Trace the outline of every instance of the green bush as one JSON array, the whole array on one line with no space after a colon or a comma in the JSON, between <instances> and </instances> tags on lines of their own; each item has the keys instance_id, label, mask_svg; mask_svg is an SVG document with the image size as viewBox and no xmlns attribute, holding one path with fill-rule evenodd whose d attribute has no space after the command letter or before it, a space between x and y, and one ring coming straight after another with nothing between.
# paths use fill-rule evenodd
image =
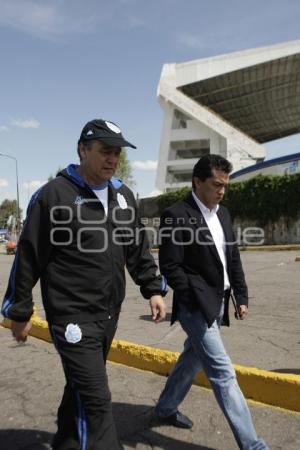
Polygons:
<instances>
[{"instance_id":1,"label":"green bush","mask_svg":"<svg viewBox=\"0 0 300 450\"><path fill-rule=\"evenodd\" d=\"M191 188L187 187L174 191L164 194L158 196L157 199L158 204L160 213L165 209L174 203L186 197L189 192L191 192Z\"/></svg>"},{"instance_id":2,"label":"green bush","mask_svg":"<svg viewBox=\"0 0 300 450\"><path fill-rule=\"evenodd\" d=\"M265 176L259 175L247 181L239 182L230 184L224 198L223 203L230 211L232 218L238 217L242 219L252 219L261 225L278 220L282 216L293 219L300 215L300 174L280 176ZM191 188L184 188L177 191L161 195L157 199L160 212L175 202L183 198L190 192Z\"/></svg>"}]
</instances>

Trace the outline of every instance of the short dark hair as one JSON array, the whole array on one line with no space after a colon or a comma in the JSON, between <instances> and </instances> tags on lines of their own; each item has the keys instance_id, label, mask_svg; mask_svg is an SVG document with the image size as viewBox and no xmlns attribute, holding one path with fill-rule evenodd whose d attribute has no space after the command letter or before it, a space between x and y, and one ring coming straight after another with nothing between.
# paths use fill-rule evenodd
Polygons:
<instances>
[{"instance_id":1,"label":"short dark hair","mask_svg":"<svg viewBox=\"0 0 300 450\"><path fill-rule=\"evenodd\" d=\"M79 158L80 162L82 158L81 157L79 149L79 144L82 143L89 151L92 148L93 144L96 140L88 140L90 141L84 140L79 140L78 143L77 147L77 151Z\"/></svg>"},{"instance_id":2,"label":"short dark hair","mask_svg":"<svg viewBox=\"0 0 300 450\"><path fill-rule=\"evenodd\" d=\"M198 178L203 182L208 178L213 176L212 170L214 169L222 171L228 174L232 171L232 164L225 158L220 155L212 154L207 154L200 158L194 167L192 178L193 176L192 182L193 188L195 188L194 181L194 177Z\"/></svg>"}]
</instances>

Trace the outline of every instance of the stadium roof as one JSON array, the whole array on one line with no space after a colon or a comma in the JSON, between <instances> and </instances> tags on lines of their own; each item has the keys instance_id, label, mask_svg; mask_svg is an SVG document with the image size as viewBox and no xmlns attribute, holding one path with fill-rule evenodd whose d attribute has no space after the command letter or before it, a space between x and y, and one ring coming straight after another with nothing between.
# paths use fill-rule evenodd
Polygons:
<instances>
[{"instance_id":1,"label":"stadium roof","mask_svg":"<svg viewBox=\"0 0 300 450\"><path fill-rule=\"evenodd\" d=\"M262 169L273 166L290 162L300 160L300 153L296 153L294 154L286 155L281 157L275 158L258 163L247 167L242 169L235 172L230 175L230 179L234 179L242 175L257 171L257 170Z\"/></svg>"},{"instance_id":2,"label":"stadium roof","mask_svg":"<svg viewBox=\"0 0 300 450\"><path fill-rule=\"evenodd\" d=\"M300 132L300 40L273 46L239 52L198 60L176 65L177 78L176 83L178 89L201 105L212 110L233 126L260 143L266 142L294 134Z\"/></svg>"}]
</instances>

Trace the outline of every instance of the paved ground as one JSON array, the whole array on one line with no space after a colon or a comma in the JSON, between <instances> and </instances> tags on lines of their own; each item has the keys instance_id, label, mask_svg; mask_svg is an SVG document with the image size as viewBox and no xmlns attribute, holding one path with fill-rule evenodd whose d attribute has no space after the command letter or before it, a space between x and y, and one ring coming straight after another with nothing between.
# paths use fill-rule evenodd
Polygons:
<instances>
[{"instance_id":1,"label":"paved ground","mask_svg":"<svg viewBox=\"0 0 300 450\"><path fill-rule=\"evenodd\" d=\"M246 321L236 321L231 312L231 328L223 327L222 333L226 347L234 363L249 366L280 372L300 374L300 262L294 262L298 252L290 251L282 252L242 252L242 258L249 287L250 301L250 311ZM150 319L148 302L141 298L138 287L136 287L128 276L127 295L123 308L116 337L133 342L175 351L181 351L185 336L179 325L170 326L168 321L157 325L153 324ZM2 299L5 291L10 268L13 260L12 256L0 255L0 299ZM41 303L39 285L34 289L34 299L39 308L40 316L45 316ZM168 309L170 318L171 304L171 292L167 297Z\"/></svg>"},{"instance_id":2,"label":"paved ground","mask_svg":"<svg viewBox=\"0 0 300 450\"><path fill-rule=\"evenodd\" d=\"M211 391L194 386L180 409L194 420L194 430L179 430L172 427L155 425L152 416L152 408L165 382L165 378L154 374L109 363L108 370L113 401L113 408L119 434L125 449L151 450L233 450L237 448L227 424L217 406ZM11 338L9 330L0 328L0 337L1 341L0 352L1 367L0 390L1 405L0 412L0 450L46 450L55 430L55 419L56 411L62 392L64 380L59 361L53 346L31 337L26 345L17 345ZM252 403L250 405L257 432L266 439L271 450L298 450L300 446L300 414L292 414L282 410Z\"/></svg>"},{"instance_id":3,"label":"paved ground","mask_svg":"<svg viewBox=\"0 0 300 450\"><path fill-rule=\"evenodd\" d=\"M235 363L283 372L300 374L300 320L299 316L300 264L294 262L297 252L273 252L245 253L242 257L250 289L251 313L246 321L238 322L233 319L231 328L222 330L227 349ZM17 345L11 338L9 330L0 328L0 356L1 366L0 389L0 450L42 450L47 448L55 428L55 416L64 381L58 357L51 345L32 338L24 345ZM194 386L181 409L195 421L193 431L183 431L168 427L156 427L151 418L151 410L165 382L164 377L109 363L108 368L115 415L119 434L126 449L207 450L232 450L237 448L227 425L216 404L211 391ZM168 322L156 325L149 320L147 301L141 299L137 288L129 280L127 295L116 337L139 343L180 351L184 336L178 325L170 327ZM296 450L300 449L300 414L292 414L285 411L251 403L251 408L258 433L266 439L271 449ZM0 255L0 297L3 297L13 258L5 255ZM34 292L34 300L40 305L40 296L38 286ZM167 300L170 307L171 301L169 293Z\"/></svg>"}]
</instances>

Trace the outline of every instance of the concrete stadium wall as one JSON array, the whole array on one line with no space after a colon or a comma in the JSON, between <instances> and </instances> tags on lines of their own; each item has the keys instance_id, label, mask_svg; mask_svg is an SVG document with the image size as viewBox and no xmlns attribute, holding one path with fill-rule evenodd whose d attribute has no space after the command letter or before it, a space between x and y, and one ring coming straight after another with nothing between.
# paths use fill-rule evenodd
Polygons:
<instances>
[{"instance_id":1,"label":"concrete stadium wall","mask_svg":"<svg viewBox=\"0 0 300 450\"><path fill-rule=\"evenodd\" d=\"M275 245L296 244L300 244L300 218L293 220L289 218L281 217L279 220L273 223L270 223L262 227L264 234L264 241L263 245ZM248 227L259 227L258 224L253 221L247 220L242 220L236 217L234 224L235 229L245 230Z\"/></svg>"}]
</instances>

